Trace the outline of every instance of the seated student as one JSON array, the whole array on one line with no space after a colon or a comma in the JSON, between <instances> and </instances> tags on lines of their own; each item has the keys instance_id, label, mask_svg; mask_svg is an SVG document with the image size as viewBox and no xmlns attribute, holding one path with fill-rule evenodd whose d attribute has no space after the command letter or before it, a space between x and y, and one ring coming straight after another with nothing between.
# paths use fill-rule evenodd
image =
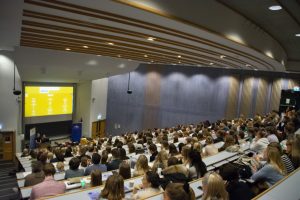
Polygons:
<instances>
[{"instance_id":1,"label":"seated student","mask_svg":"<svg viewBox=\"0 0 300 200\"><path fill-rule=\"evenodd\" d=\"M106 166L107 165L101 164L100 165L101 156L97 153L93 153L92 158L92 165L89 166L85 169L84 176L90 175L92 171L93 170L98 169L102 172L106 172L108 170Z\"/></svg>"},{"instance_id":2,"label":"seated student","mask_svg":"<svg viewBox=\"0 0 300 200\"><path fill-rule=\"evenodd\" d=\"M71 147L67 147L67 149L66 149L64 157L66 158L71 157L73 157L72 150L72 148Z\"/></svg>"},{"instance_id":3,"label":"seated student","mask_svg":"<svg viewBox=\"0 0 300 200\"><path fill-rule=\"evenodd\" d=\"M66 170L65 175L65 179L71 178L80 177L84 175L84 171L83 169L79 169L80 162L79 158L75 157L73 157L69 162L69 168L70 169Z\"/></svg>"},{"instance_id":4,"label":"seated student","mask_svg":"<svg viewBox=\"0 0 300 200\"><path fill-rule=\"evenodd\" d=\"M250 148L251 150L256 152L259 153L263 153L264 151L267 147L269 143L269 141L265 136L264 132L262 130L258 130L256 133L256 135L254 139L253 138L251 145L250 143Z\"/></svg>"},{"instance_id":5,"label":"seated student","mask_svg":"<svg viewBox=\"0 0 300 200\"><path fill-rule=\"evenodd\" d=\"M291 160L293 164L295 169L298 169L296 168L300 167L300 134L295 134L292 139L291 142L291 150L290 154Z\"/></svg>"},{"instance_id":6,"label":"seated student","mask_svg":"<svg viewBox=\"0 0 300 200\"><path fill-rule=\"evenodd\" d=\"M162 179L163 187L167 184L164 183L175 182L179 182L184 183L188 181L189 174L189 170L184 165L179 163L179 161L176 157L172 157L168 159L168 167L167 167L163 170L162 171L163 176L164 174L164 179Z\"/></svg>"},{"instance_id":7,"label":"seated student","mask_svg":"<svg viewBox=\"0 0 300 200\"><path fill-rule=\"evenodd\" d=\"M158 153L157 148L157 146L156 145L152 143L152 144L149 145L149 151L151 154L150 158L150 162L153 162L155 159Z\"/></svg>"},{"instance_id":8,"label":"seated student","mask_svg":"<svg viewBox=\"0 0 300 200\"><path fill-rule=\"evenodd\" d=\"M265 181L269 186L273 185L278 181L282 179L286 173L286 170L284 165L281 159L280 153L278 149L270 146L268 146L264 153L264 159L267 160L267 164L262 167L261 169L254 173L251 177L254 181Z\"/></svg>"},{"instance_id":9,"label":"seated student","mask_svg":"<svg viewBox=\"0 0 300 200\"><path fill-rule=\"evenodd\" d=\"M176 147L172 142L170 145L169 143L169 155L170 157L175 156L177 156L179 153Z\"/></svg>"},{"instance_id":10,"label":"seated student","mask_svg":"<svg viewBox=\"0 0 300 200\"><path fill-rule=\"evenodd\" d=\"M218 200L228 200L228 194L225 188L225 184L222 178L218 173L214 172L210 172L206 173L202 180L202 187L203 191L202 200L213 200L211 199Z\"/></svg>"},{"instance_id":11,"label":"seated student","mask_svg":"<svg viewBox=\"0 0 300 200\"><path fill-rule=\"evenodd\" d=\"M182 159L181 160L182 164L184 164L187 168L189 164L188 165L189 160L188 162L189 159L188 156L189 158L189 154L191 150L192 149L188 146L183 146L181 152Z\"/></svg>"},{"instance_id":12,"label":"seated student","mask_svg":"<svg viewBox=\"0 0 300 200\"><path fill-rule=\"evenodd\" d=\"M150 168L148 164L148 160L146 156L144 155L140 155L138 158L137 163L136 161L135 169L133 173L133 176L137 176L145 174L146 172L150 170Z\"/></svg>"},{"instance_id":13,"label":"seated student","mask_svg":"<svg viewBox=\"0 0 300 200\"><path fill-rule=\"evenodd\" d=\"M58 162L64 162L64 155L61 150L56 150L55 153L56 158L50 160L51 163Z\"/></svg>"},{"instance_id":14,"label":"seated student","mask_svg":"<svg viewBox=\"0 0 300 200\"><path fill-rule=\"evenodd\" d=\"M214 141L212 137L210 136L209 135L206 139L206 145L203 149L203 156L210 156L214 155L218 153L218 148L214 145Z\"/></svg>"},{"instance_id":15,"label":"seated student","mask_svg":"<svg viewBox=\"0 0 300 200\"><path fill-rule=\"evenodd\" d=\"M90 161L87 156L83 156L81 159L81 160L80 164L79 169L81 169L85 170L87 167L88 165L89 167Z\"/></svg>"},{"instance_id":16,"label":"seated student","mask_svg":"<svg viewBox=\"0 0 300 200\"><path fill-rule=\"evenodd\" d=\"M29 156L29 150L26 148L25 148L22 153L21 156L21 157L25 157Z\"/></svg>"},{"instance_id":17,"label":"seated student","mask_svg":"<svg viewBox=\"0 0 300 200\"><path fill-rule=\"evenodd\" d=\"M126 150L123 148L119 148L120 159L123 161L124 160L128 160L129 158L130 157L126 156Z\"/></svg>"},{"instance_id":18,"label":"seated student","mask_svg":"<svg viewBox=\"0 0 300 200\"><path fill-rule=\"evenodd\" d=\"M277 148L279 151L281 155L281 159L285 167L287 174L292 173L290 172L294 171L294 167L293 164L290 159L286 154L283 154L280 144L276 142L271 142L268 146Z\"/></svg>"},{"instance_id":19,"label":"seated student","mask_svg":"<svg viewBox=\"0 0 300 200\"><path fill-rule=\"evenodd\" d=\"M118 174L114 174L110 176L109 176L102 191L101 190L100 199L116 200L120 200L124 199L125 195L124 186L124 179Z\"/></svg>"},{"instance_id":20,"label":"seated student","mask_svg":"<svg viewBox=\"0 0 300 200\"><path fill-rule=\"evenodd\" d=\"M152 170L156 172L158 168L159 168L163 169L167 167L168 157L168 155L166 151L164 150L163 150L159 152L153 164Z\"/></svg>"},{"instance_id":21,"label":"seated student","mask_svg":"<svg viewBox=\"0 0 300 200\"><path fill-rule=\"evenodd\" d=\"M120 164L119 169L119 173L123 178L124 180L127 179L131 178L131 169L129 163L125 161L124 161Z\"/></svg>"},{"instance_id":22,"label":"seated student","mask_svg":"<svg viewBox=\"0 0 300 200\"><path fill-rule=\"evenodd\" d=\"M277 132L276 128L272 126L268 126L267 128L266 126L267 138L269 142L270 143L274 142L279 143L279 140L276 134Z\"/></svg>"},{"instance_id":23,"label":"seated student","mask_svg":"<svg viewBox=\"0 0 300 200\"><path fill-rule=\"evenodd\" d=\"M119 169L119 166L122 161L121 159L120 161L119 154L119 150L117 148L113 148L115 149L112 149L111 154L112 152L112 160L108 163L107 164L107 170L109 171Z\"/></svg>"},{"instance_id":24,"label":"seated student","mask_svg":"<svg viewBox=\"0 0 300 200\"><path fill-rule=\"evenodd\" d=\"M24 185L25 187L30 186L32 186L42 182L44 180L45 176L43 170L42 172L42 167L43 167L42 163L38 161L33 161L31 165L32 169L32 173L28 175L25 177L25 181Z\"/></svg>"},{"instance_id":25,"label":"seated student","mask_svg":"<svg viewBox=\"0 0 300 200\"><path fill-rule=\"evenodd\" d=\"M169 183L166 187L164 192L163 199L166 200L195 200L195 194L191 188L188 188L188 184L176 183Z\"/></svg>"},{"instance_id":26,"label":"seated student","mask_svg":"<svg viewBox=\"0 0 300 200\"><path fill-rule=\"evenodd\" d=\"M92 171L91 174L91 179L90 186L93 187L102 185L102 172L100 170L96 169Z\"/></svg>"},{"instance_id":27,"label":"seated student","mask_svg":"<svg viewBox=\"0 0 300 200\"><path fill-rule=\"evenodd\" d=\"M224 181L226 181L226 189L229 195L229 199L232 200L237 200L241 199L246 200L251 200L254 196L249 186L245 183L241 181L239 181L239 175L238 170L233 164L229 163L224 165L220 168L220 174Z\"/></svg>"},{"instance_id":28,"label":"seated student","mask_svg":"<svg viewBox=\"0 0 300 200\"><path fill-rule=\"evenodd\" d=\"M45 143L49 142L49 138L46 137L46 134L43 134L41 138L41 143Z\"/></svg>"},{"instance_id":29,"label":"seated student","mask_svg":"<svg viewBox=\"0 0 300 200\"><path fill-rule=\"evenodd\" d=\"M41 137L40 133L37 133L35 139L35 143L37 148L41 146L40 145L42 141L41 142Z\"/></svg>"},{"instance_id":30,"label":"seated student","mask_svg":"<svg viewBox=\"0 0 300 200\"><path fill-rule=\"evenodd\" d=\"M135 199L145 199L156 194L162 190L160 186L160 179L158 174L154 172L150 171L149 171L147 172L146 172L142 179L142 185L138 185L134 186L133 193L132 191L133 195L132 198Z\"/></svg>"},{"instance_id":31,"label":"seated student","mask_svg":"<svg viewBox=\"0 0 300 200\"><path fill-rule=\"evenodd\" d=\"M59 173L64 172L65 171L64 167L64 163L62 162L57 162L56 165L56 172Z\"/></svg>"},{"instance_id":32,"label":"seated student","mask_svg":"<svg viewBox=\"0 0 300 200\"><path fill-rule=\"evenodd\" d=\"M63 182L59 182L54 180L55 168L52 163L46 163L43 170L44 171L45 177L44 181L32 187L32 189L30 197L31 200L37 199L48 196L54 195L61 194L65 192L66 188L65 184Z\"/></svg>"},{"instance_id":33,"label":"seated student","mask_svg":"<svg viewBox=\"0 0 300 200\"><path fill-rule=\"evenodd\" d=\"M206 165L205 164L202 160L201 156L198 151L194 150L192 150L189 154L189 176L190 180L197 179L203 177L207 171Z\"/></svg>"}]
</instances>

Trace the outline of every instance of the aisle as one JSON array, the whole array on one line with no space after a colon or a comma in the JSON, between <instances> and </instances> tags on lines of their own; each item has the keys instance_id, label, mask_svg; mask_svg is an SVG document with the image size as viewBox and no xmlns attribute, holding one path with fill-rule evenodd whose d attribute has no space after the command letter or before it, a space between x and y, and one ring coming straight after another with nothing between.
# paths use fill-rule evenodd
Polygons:
<instances>
[{"instance_id":1,"label":"aisle","mask_svg":"<svg viewBox=\"0 0 300 200\"><path fill-rule=\"evenodd\" d=\"M16 168L14 163L11 161L6 161L0 160L0 199L3 200L14 200L18 199L18 195L16 191L18 186L17 185L16 176L14 175L9 175L9 172L15 169Z\"/></svg>"}]
</instances>

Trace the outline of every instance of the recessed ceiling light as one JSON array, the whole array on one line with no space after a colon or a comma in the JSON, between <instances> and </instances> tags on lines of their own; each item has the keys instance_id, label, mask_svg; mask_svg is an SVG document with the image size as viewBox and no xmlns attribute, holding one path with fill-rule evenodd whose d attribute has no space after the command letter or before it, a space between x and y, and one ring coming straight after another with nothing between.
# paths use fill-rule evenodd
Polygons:
<instances>
[{"instance_id":1,"label":"recessed ceiling light","mask_svg":"<svg viewBox=\"0 0 300 200\"><path fill-rule=\"evenodd\" d=\"M269 9L270 10L275 11L280 10L283 8L279 5L272 5L274 6L270 6Z\"/></svg>"},{"instance_id":2,"label":"recessed ceiling light","mask_svg":"<svg viewBox=\"0 0 300 200\"><path fill-rule=\"evenodd\" d=\"M179 58L181 58L181 55L176 56Z\"/></svg>"},{"instance_id":3,"label":"recessed ceiling light","mask_svg":"<svg viewBox=\"0 0 300 200\"><path fill-rule=\"evenodd\" d=\"M294 35L297 37L300 37L300 33L298 33Z\"/></svg>"},{"instance_id":4,"label":"recessed ceiling light","mask_svg":"<svg viewBox=\"0 0 300 200\"><path fill-rule=\"evenodd\" d=\"M153 41L157 38L152 37L148 37L147 40L149 41Z\"/></svg>"},{"instance_id":5,"label":"recessed ceiling light","mask_svg":"<svg viewBox=\"0 0 300 200\"><path fill-rule=\"evenodd\" d=\"M98 64L96 60L91 60L89 61L85 64L92 66L96 66Z\"/></svg>"},{"instance_id":6,"label":"recessed ceiling light","mask_svg":"<svg viewBox=\"0 0 300 200\"><path fill-rule=\"evenodd\" d=\"M178 63L181 63L181 61L178 61Z\"/></svg>"},{"instance_id":7,"label":"recessed ceiling light","mask_svg":"<svg viewBox=\"0 0 300 200\"><path fill-rule=\"evenodd\" d=\"M122 64L118 65L118 68L122 68L121 69L125 68L125 64L124 63L120 63Z\"/></svg>"},{"instance_id":8,"label":"recessed ceiling light","mask_svg":"<svg viewBox=\"0 0 300 200\"><path fill-rule=\"evenodd\" d=\"M151 64L152 63L155 61L151 60Z\"/></svg>"},{"instance_id":9,"label":"recessed ceiling light","mask_svg":"<svg viewBox=\"0 0 300 200\"><path fill-rule=\"evenodd\" d=\"M225 55L221 55L220 58L222 59L226 57Z\"/></svg>"},{"instance_id":10,"label":"recessed ceiling light","mask_svg":"<svg viewBox=\"0 0 300 200\"><path fill-rule=\"evenodd\" d=\"M248 64L245 64L246 67L250 67L252 65Z\"/></svg>"},{"instance_id":11,"label":"recessed ceiling light","mask_svg":"<svg viewBox=\"0 0 300 200\"><path fill-rule=\"evenodd\" d=\"M127 59L129 61L133 61L131 59Z\"/></svg>"},{"instance_id":12,"label":"recessed ceiling light","mask_svg":"<svg viewBox=\"0 0 300 200\"><path fill-rule=\"evenodd\" d=\"M210 62L209 65L213 65L215 63Z\"/></svg>"},{"instance_id":13,"label":"recessed ceiling light","mask_svg":"<svg viewBox=\"0 0 300 200\"><path fill-rule=\"evenodd\" d=\"M116 56L120 58L122 56L120 55Z\"/></svg>"},{"instance_id":14,"label":"recessed ceiling light","mask_svg":"<svg viewBox=\"0 0 300 200\"><path fill-rule=\"evenodd\" d=\"M254 70L257 71L259 70L255 68Z\"/></svg>"},{"instance_id":15,"label":"recessed ceiling light","mask_svg":"<svg viewBox=\"0 0 300 200\"><path fill-rule=\"evenodd\" d=\"M103 55L96 55L100 57L101 56Z\"/></svg>"},{"instance_id":16,"label":"recessed ceiling light","mask_svg":"<svg viewBox=\"0 0 300 200\"><path fill-rule=\"evenodd\" d=\"M87 46L83 46L83 48L90 48Z\"/></svg>"},{"instance_id":17,"label":"recessed ceiling light","mask_svg":"<svg viewBox=\"0 0 300 200\"><path fill-rule=\"evenodd\" d=\"M114 43L110 42L106 43L109 45L114 45Z\"/></svg>"},{"instance_id":18,"label":"recessed ceiling light","mask_svg":"<svg viewBox=\"0 0 300 200\"><path fill-rule=\"evenodd\" d=\"M65 50L70 51L72 49L69 48L65 48Z\"/></svg>"},{"instance_id":19,"label":"recessed ceiling light","mask_svg":"<svg viewBox=\"0 0 300 200\"><path fill-rule=\"evenodd\" d=\"M148 57L148 55L144 55L144 57Z\"/></svg>"},{"instance_id":20,"label":"recessed ceiling light","mask_svg":"<svg viewBox=\"0 0 300 200\"><path fill-rule=\"evenodd\" d=\"M199 67L203 66L201 64L197 64L198 68Z\"/></svg>"}]
</instances>

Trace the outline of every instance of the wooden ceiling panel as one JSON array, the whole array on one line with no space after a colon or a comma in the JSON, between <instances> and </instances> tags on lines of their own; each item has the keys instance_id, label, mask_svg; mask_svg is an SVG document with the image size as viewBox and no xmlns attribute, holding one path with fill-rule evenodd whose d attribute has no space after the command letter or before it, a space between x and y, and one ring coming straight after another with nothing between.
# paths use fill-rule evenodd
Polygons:
<instances>
[{"instance_id":1,"label":"wooden ceiling panel","mask_svg":"<svg viewBox=\"0 0 300 200\"><path fill-rule=\"evenodd\" d=\"M27 5L23 12L23 16L21 38L21 45L24 46L60 50L64 51L68 47L71 51L97 55L99 54L114 57L120 57L145 62L152 62L167 64L173 64L177 63L192 65L201 65L208 66L212 63L217 67L253 69L258 68L265 70L272 70L275 68L264 60L246 53L191 34L135 19L104 11L85 7L65 2L44 0L43 1L31 0L24 0ZM114 22L121 24L120 26L110 26L103 24L67 17L69 13L87 17L91 17ZM125 29L121 27L122 23L123 24L144 30L139 32L129 29ZM37 11L39 7L50 10L46 13L42 13ZM53 10L63 13L65 15L59 15L53 14ZM146 40L150 36L155 38L154 42ZM172 36L172 39L161 36L166 34ZM148 31L158 33L154 35L147 34ZM108 41L114 43L114 45L108 45ZM83 46L88 46L88 48L83 48ZM205 45L210 48L204 48ZM174 39L176 36L178 40ZM228 52L227 54L221 52ZM237 55L236 57L231 54Z\"/></svg>"}]
</instances>

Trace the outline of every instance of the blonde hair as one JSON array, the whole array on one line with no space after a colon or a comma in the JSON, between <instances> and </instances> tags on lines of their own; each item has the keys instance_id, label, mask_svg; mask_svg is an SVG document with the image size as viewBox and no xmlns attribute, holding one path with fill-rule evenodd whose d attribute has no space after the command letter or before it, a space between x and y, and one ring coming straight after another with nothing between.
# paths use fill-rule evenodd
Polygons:
<instances>
[{"instance_id":1,"label":"blonde hair","mask_svg":"<svg viewBox=\"0 0 300 200\"><path fill-rule=\"evenodd\" d=\"M136 169L139 171L142 170L140 171L145 171L143 172L149 171L148 159L147 158L145 155L140 155L138 158L136 165Z\"/></svg>"},{"instance_id":2,"label":"blonde hair","mask_svg":"<svg viewBox=\"0 0 300 200\"><path fill-rule=\"evenodd\" d=\"M64 171L64 163L62 162L57 162L56 167L58 171Z\"/></svg>"},{"instance_id":3,"label":"blonde hair","mask_svg":"<svg viewBox=\"0 0 300 200\"><path fill-rule=\"evenodd\" d=\"M49 161L53 159L54 156L52 152L48 152L47 157L47 158Z\"/></svg>"},{"instance_id":4,"label":"blonde hair","mask_svg":"<svg viewBox=\"0 0 300 200\"><path fill-rule=\"evenodd\" d=\"M267 151L266 149L267 157L267 162L273 167L281 174L284 175L286 174L286 170L284 165L282 161L280 152L278 148L272 146L268 146Z\"/></svg>"},{"instance_id":5,"label":"blonde hair","mask_svg":"<svg viewBox=\"0 0 300 200\"><path fill-rule=\"evenodd\" d=\"M228 200L228 194L226 190L224 182L221 176L215 172L209 172L207 173L206 173L202 180L203 188L203 192L204 192L202 200L217 199Z\"/></svg>"},{"instance_id":6,"label":"blonde hair","mask_svg":"<svg viewBox=\"0 0 300 200\"><path fill-rule=\"evenodd\" d=\"M206 137L206 142L204 142L208 145L209 144L213 144L214 142L213 143L213 138L211 136L207 136L209 137Z\"/></svg>"}]
</instances>

